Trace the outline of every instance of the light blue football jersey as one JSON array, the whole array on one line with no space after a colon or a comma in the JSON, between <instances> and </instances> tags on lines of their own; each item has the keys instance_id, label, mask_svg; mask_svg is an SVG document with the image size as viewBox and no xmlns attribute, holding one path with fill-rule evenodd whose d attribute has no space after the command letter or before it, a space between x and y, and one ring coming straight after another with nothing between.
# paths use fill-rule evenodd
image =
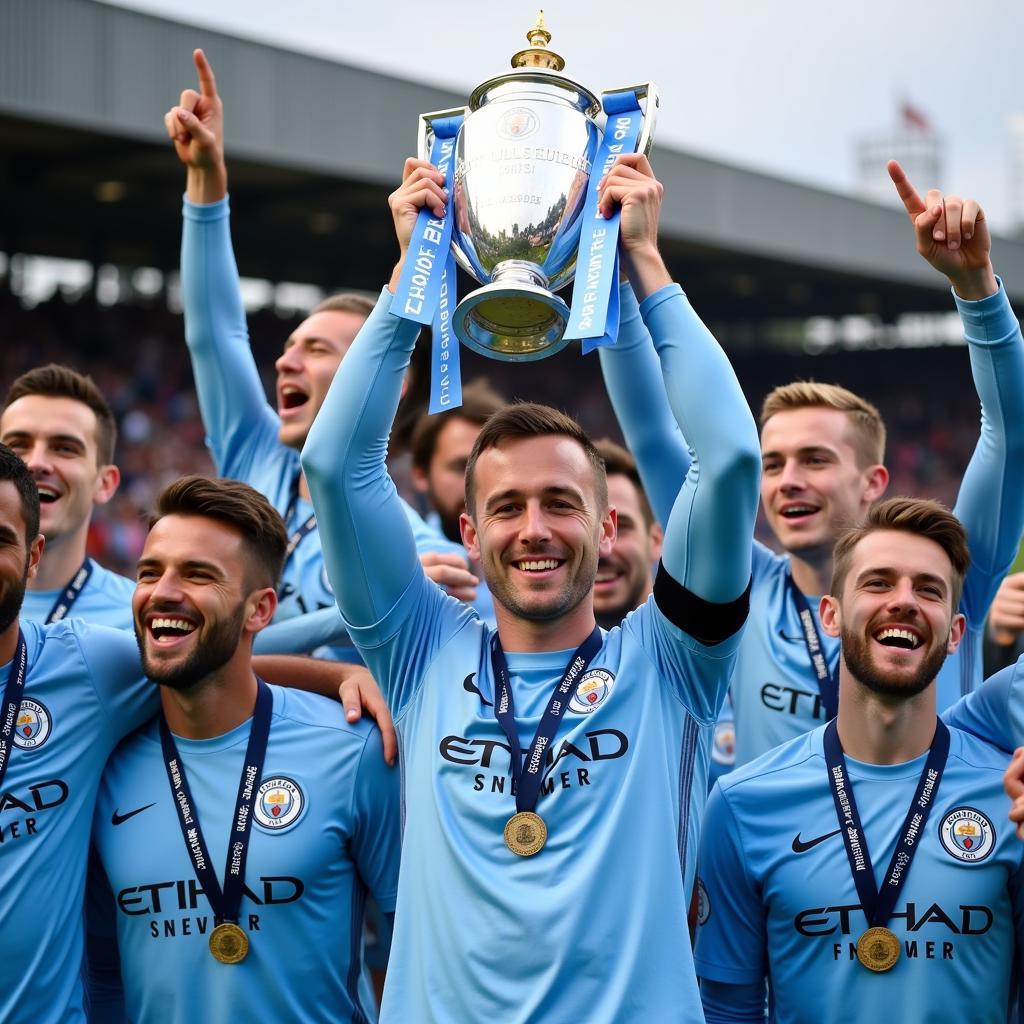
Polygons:
<instances>
[{"instance_id":1,"label":"light blue football jersey","mask_svg":"<svg viewBox=\"0 0 1024 1024\"><path fill-rule=\"evenodd\" d=\"M91 575L76 599L68 615L92 624L133 631L133 623L131 603L135 585L134 581L106 569L93 559ZM26 590L21 610L21 620L45 624L63 589L50 591Z\"/></svg>"},{"instance_id":2,"label":"light blue football jersey","mask_svg":"<svg viewBox=\"0 0 1024 1024\"><path fill-rule=\"evenodd\" d=\"M155 687L142 678L134 636L122 630L88 626L76 617L48 626L22 622L28 649L27 677L11 759L0 798L0 1019L6 1024L44 1024L82 1021L83 898L92 814L104 762L122 737L156 711ZM0 687L6 686L10 664L0 669Z\"/></svg>"},{"instance_id":3,"label":"light blue football jersey","mask_svg":"<svg viewBox=\"0 0 1024 1024\"><path fill-rule=\"evenodd\" d=\"M318 696L272 686L274 709L266 759L255 799L240 923L251 941L247 957L236 966L214 961L207 945L215 921L186 851L161 752L158 724L155 720L120 746L106 768L96 809L94 837L115 892L128 1016L138 1024L194 1024L199 1021L358 1022L374 1019L374 1009L359 992L363 912L368 890L387 913L395 909L400 839L397 772L384 764L379 733L373 725L346 723L341 706ZM212 861L221 880L250 725L249 720L223 736L207 740L176 739Z\"/></svg>"},{"instance_id":4,"label":"light blue football jersey","mask_svg":"<svg viewBox=\"0 0 1024 1024\"><path fill-rule=\"evenodd\" d=\"M395 934L382 1011L382 1021L582 1021L701 1020L685 922L694 875L696 830L706 789L708 736L725 689L737 637L707 649L667 622L652 599L610 633L578 684L550 751L537 810L549 827L547 846L535 858L518 858L503 844L503 826L516 809L507 741L493 714L494 684L489 654L491 631L472 613L420 576L386 620L373 628L353 631L376 677L388 681L401 742L405 849L418 852L403 859ZM572 651L506 655L515 693L516 728L525 748ZM444 957L423 958L426 948L444 949Z\"/></svg>"},{"instance_id":5,"label":"light blue football jersey","mask_svg":"<svg viewBox=\"0 0 1024 1024\"><path fill-rule=\"evenodd\" d=\"M889 926L900 942L901 956L893 968L882 975L867 971L856 958L856 942L867 927L841 836L822 749L823 726L774 750L720 781L708 802L700 853L701 898L696 953L698 975L716 982L751 986L769 977L771 1018L774 1024L866 1024L881 1021L942 1021L961 1013L979 1024L1005 1024L1014 971L1013 945L1024 937L1024 847L1006 818L1007 801L1001 785L1008 755L953 727L948 761ZM884 876L927 755L902 765L877 766L846 759L877 881Z\"/></svg>"},{"instance_id":6,"label":"light blue football jersey","mask_svg":"<svg viewBox=\"0 0 1024 1024\"><path fill-rule=\"evenodd\" d=\"M280 421L267 399L249 344L230 236L228 199L201 206L185 201L181 259L182 289L187 339L208 446L219 474L248 483L265 496L283 517L290 537L313 515L312 504L301 498L293 501L300 471L299 454L278 441ZM325 571L319 534L315 529L300 542L284 568L275 623L335 607L333 592ZM326 622L335 635L330 644L314 648L317 656L349 661L359 660L338 616L330 612L310 624L313 640L324 643L320 632ZM464 557L464 550L428 527L411 507L403 503L420 554L431 552L456 552ZM277 652L313 652L314 646L298 647L291 631L282 633L283 646L273 647ZM269 630L260 645L260 652L270 653L275 634Z\"/></svg>"}]
</instances>

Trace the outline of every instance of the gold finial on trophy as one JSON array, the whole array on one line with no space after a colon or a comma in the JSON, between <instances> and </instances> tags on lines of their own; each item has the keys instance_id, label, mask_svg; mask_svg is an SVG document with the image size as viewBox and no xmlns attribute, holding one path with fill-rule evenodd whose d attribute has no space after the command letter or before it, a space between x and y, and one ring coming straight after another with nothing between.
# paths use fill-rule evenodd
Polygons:
<instances>
[{"instance_id":1,"label":"gold finial on trophy","mask_svg":"<svg viewBox=\"0 0 1024 1024\"><path fill-rule=\"evenodd\" d=\"M530 48L517 52L512 58L511 64L513 68L541 68L557 71L563 71L565 64L564 59L556 53L547 49L547 45L550 41L552 35L547 29L544 19L543 10L539 10L536 21L526 35Z\"/></svg>"}]
</instances>

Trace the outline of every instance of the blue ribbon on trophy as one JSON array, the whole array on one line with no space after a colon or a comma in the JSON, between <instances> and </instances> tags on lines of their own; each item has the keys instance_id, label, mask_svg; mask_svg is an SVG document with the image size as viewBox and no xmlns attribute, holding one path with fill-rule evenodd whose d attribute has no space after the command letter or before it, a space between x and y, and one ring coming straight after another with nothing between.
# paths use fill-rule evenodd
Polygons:
<instances>
[{"instance_id":1,"label":"blue ribbon on trophy","mask_svg":"<svg viewBox=\"0 0 1024 1024\"><path fill-rule=\"evenodd\" d=\"M618 210L605 219L598 208L598 184L611 168L618 155L635 153L644 117L635 90L629 90L604 94L603 105L607 118L603 140L596 158L585 203L572 305L565 337L582 340L582 353L587 353L599 347L616 343L619 325L619 263L618 246L620 214Z\"/></svg>"},{"instance_id":2,"label":"blue ribbon on trophy","mask_svg":"<svg viewBox=\"0 0 1024 1024\"><path fill-rule=\"evenodd\" d=\"M430 126L433 133L430 161L444 176L448 197L443 218L438 219L428 207L421 209L411 237L405 264L390 306L390 313L424 325L430 325L432 330L430 414L462 405L461 373L459 347L453 338L451 314L456 293L456 266L451 244L454 216L454 179L456 139L464 117L461 113L447 117L432 120Z\"/></svg>"}]
</instances>

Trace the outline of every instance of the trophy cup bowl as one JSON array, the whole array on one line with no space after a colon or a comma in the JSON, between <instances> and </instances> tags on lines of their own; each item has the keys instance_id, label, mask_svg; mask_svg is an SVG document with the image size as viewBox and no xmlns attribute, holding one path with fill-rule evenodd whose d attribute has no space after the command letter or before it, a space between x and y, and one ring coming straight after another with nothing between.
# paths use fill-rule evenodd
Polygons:
<instances>
[{"instance_id":1,"label":"trophy cup bowl","mask_svg":"<svg viewBox=\"0 0 1024 1024\"><path fill-rule=\"evenodd\" d=\"M483 286L464 297L456 306L452 326L461 343L485 356L507 361L531 361L551 355L565 346L569 307L555 292L570 282L575 274L585 198L602 133L596 121L602 110L598 96L560 73L564 60L544 47L550 38L541 18L526 36L533 46L513 56L513 70L484 82L471 93L468 107L425 114L420 117L419 156L428 160L433 140L431 121L461 113L466 115L456 141L452 245L457 262ZM640 150L649 148L657 98L652 86L639 86L636 93L649 99Z\"/></svg>"}]
</instances>

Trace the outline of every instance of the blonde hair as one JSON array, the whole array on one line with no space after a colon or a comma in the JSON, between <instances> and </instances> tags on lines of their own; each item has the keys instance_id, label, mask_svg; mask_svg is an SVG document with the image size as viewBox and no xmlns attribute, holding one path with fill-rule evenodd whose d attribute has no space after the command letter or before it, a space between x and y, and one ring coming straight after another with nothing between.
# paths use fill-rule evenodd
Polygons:
<instances>
[{"instance_id":1,"label":"blonde hair","mask_svg":"<svg viewBox=\"0 0 1024 1024\"><path fill-rule=\"evenodd\" d=\"M881 464L884 460L886 437L886 430L880 413L874 405L841 386L810 381L797 381L774 389L764 398L759 422L762 428L771 417L781 412L805 408L831 408L846 414L853 430L853 444L863 465Z\"/></svg>"}]
</instances>

